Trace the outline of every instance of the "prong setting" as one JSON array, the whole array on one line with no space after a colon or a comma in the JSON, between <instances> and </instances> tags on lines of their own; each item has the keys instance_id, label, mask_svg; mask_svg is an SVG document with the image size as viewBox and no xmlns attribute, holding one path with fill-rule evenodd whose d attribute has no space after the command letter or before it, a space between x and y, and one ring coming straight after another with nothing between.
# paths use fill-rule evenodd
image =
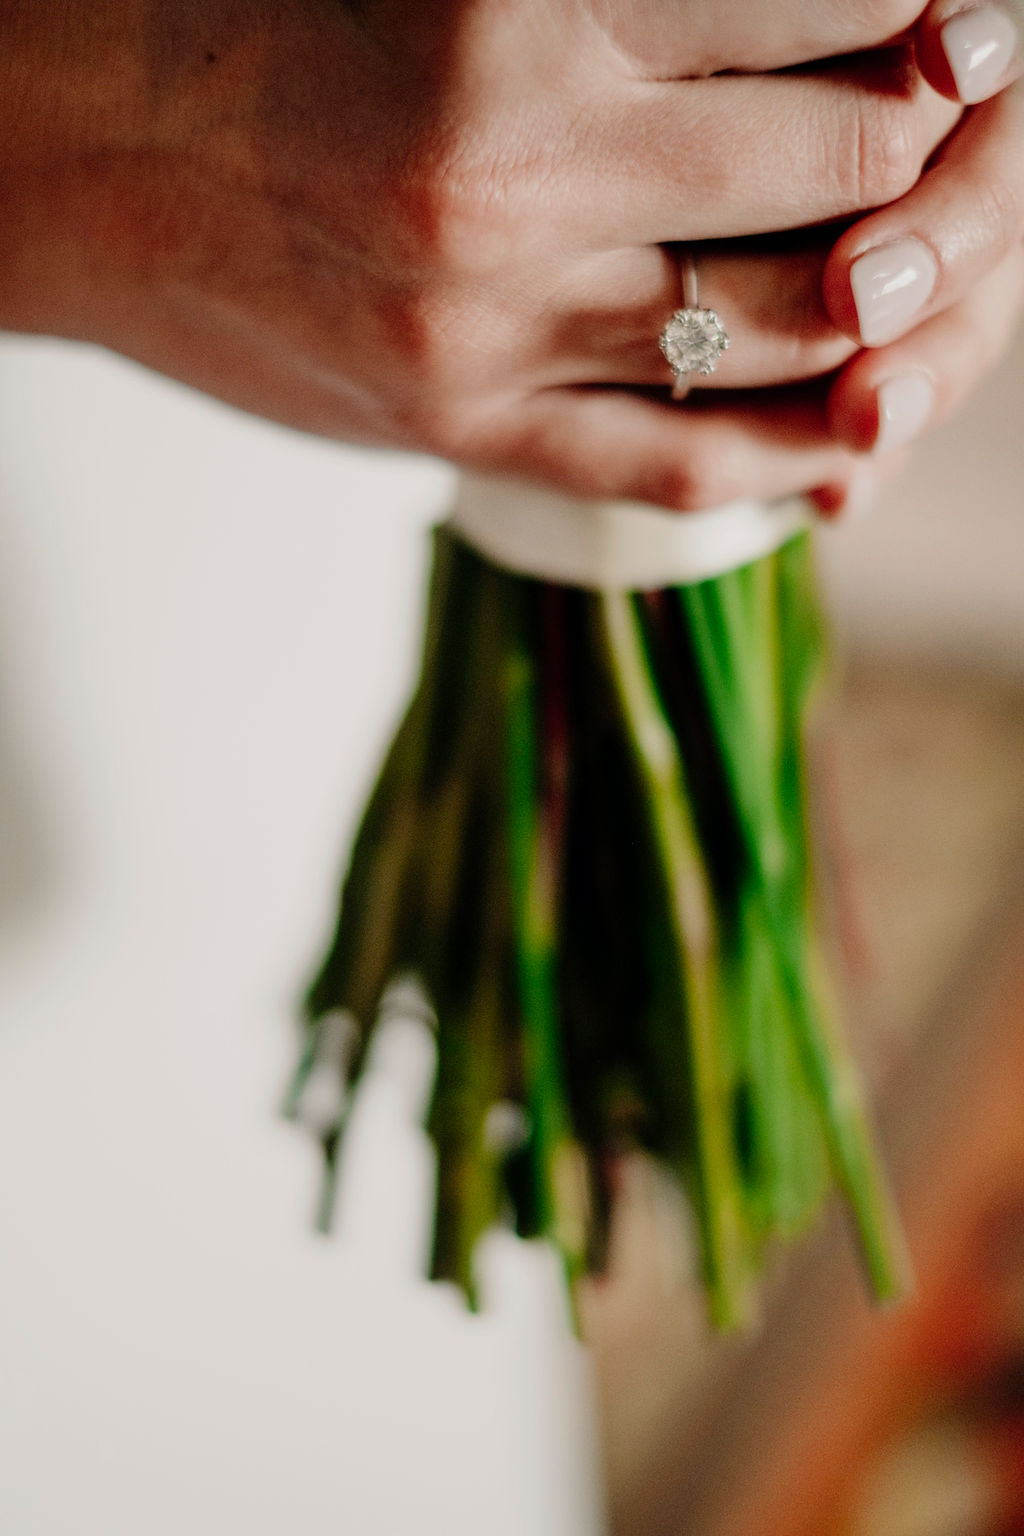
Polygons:
<instances>
[{"instance_id":1,"label":"prong setting","mask_svg":"<svg viewBox=\"0 0 1024 1536\"><path fill-rule=\"evenodd\" d=\"M674 312L659 337L660 350L675 374L677 385L682 384L692 374L707 376L713 373L723 352L728 349L730 341L715 310L698 307L688 307Z\"/></svg>"}]
</instances>

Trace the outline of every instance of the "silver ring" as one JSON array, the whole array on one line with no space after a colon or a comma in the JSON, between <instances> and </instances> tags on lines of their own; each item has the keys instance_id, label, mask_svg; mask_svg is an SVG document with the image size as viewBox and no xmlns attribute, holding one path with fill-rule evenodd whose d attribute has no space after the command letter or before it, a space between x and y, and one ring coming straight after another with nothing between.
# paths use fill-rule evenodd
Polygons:
<instances>
[{"instance_id":1,"label":"silver ring","mask_svg":"<svg viewBox=\"0 0 1024 1536\"><path fill-rule=\"evenodd\" d=\"M660 334L658 346L675 375L671 398L678 400L685 398L690 388L691 374L709 375L715 371L722 352L728 349L730 342L716 311L701 307L699 303L699 285L696 264L690 253L684 253L680 261L680 267L683 307L675 311Z\"/></svg>"}]
</instances>

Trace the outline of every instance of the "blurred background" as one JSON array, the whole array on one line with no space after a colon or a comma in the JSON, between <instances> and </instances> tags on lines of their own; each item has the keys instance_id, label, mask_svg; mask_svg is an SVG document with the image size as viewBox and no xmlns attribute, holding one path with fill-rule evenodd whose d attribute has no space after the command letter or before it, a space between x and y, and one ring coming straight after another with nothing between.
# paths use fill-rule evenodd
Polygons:
<instances>
[{"instance_id":1,"label":"blurred background","mask_svg":"<svg viewBox=\"0 0 1024 1536\"><path fill-rule=\"evenodd\" d=\"M640 1191L630 1272L586 1297L587 1354L570 1342L549 1272L517 1252L496 1253L485 1315L471 1318L405 1260L386 1271L311 1229L318 1177L314 1149L276 1113L295 1048L294 1005L329 928L346 843L409 685L417 655L428 529L449 497L451 472L437 464L328 446L249 420L92 349L9 338L0 343L0 1372L0 1529L14 1536L145 1536L216 1532L454 1536L994 1536L1024 1532L1024 345L954 424L929 437L910 472L867 519L821 532L821 556L840 642L832 743L825 765L850 1023L873 1087L915 1254L917 1298L892 1315L866 1307L844 1229L832 1222L771 1278L761 1334L742 1344L709 1341L693 1294L666 1283ZM384 1172L377 1203L401 1225L403 1191Z\"/></svg>"}]
</instances>

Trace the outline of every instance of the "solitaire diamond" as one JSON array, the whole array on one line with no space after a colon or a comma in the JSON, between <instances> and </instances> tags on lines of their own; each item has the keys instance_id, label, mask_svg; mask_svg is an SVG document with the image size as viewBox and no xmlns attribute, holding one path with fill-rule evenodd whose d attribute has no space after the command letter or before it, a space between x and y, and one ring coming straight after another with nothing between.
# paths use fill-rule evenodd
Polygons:
<instances>
[{"instance_id":1,"label":"solitaire diamond","mask_svg":"<svg viewBox=\"0 0 1024 1536\"><path fill-rule=\"evenodd\" d=\"M675 312L659 337L659 347L678 378L694 373L708 375L714 372L721 354L729 347L729 340L715 310L702 308L686 308Z\"/></svg>"}]
</instances>

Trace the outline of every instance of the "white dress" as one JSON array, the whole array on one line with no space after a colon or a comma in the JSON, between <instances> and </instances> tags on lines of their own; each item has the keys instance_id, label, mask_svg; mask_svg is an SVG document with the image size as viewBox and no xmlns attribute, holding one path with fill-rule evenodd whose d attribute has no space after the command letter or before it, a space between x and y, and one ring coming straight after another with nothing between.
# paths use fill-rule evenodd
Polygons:
<instances>
[{"instance_id":1,"label":"white dress","mask_svg":"<svg viewBox=\"0 0 1024 1536\"><path fill-rule=\"evenodd\" d=\"M451 494L452 472L436 464L342 449L260 424L89 348L10 339L0 342L0 1086L0 1380L0 1529L14 1536L282 1536L435 1536L596 1536L601 1529L579 1349L565 1338L547 1274L496 1258L494 1316L468 1319L450 1292L414 1279L415 1256L398 1248L377 1266L311 1231L318 1170L308 1138L276 1115L296 1044L294 1007L329 928L343 848L409 682L418 647L428 527ZM408 1193L396 1156L391 1233Z\"/></svg>"}]
</instances>

